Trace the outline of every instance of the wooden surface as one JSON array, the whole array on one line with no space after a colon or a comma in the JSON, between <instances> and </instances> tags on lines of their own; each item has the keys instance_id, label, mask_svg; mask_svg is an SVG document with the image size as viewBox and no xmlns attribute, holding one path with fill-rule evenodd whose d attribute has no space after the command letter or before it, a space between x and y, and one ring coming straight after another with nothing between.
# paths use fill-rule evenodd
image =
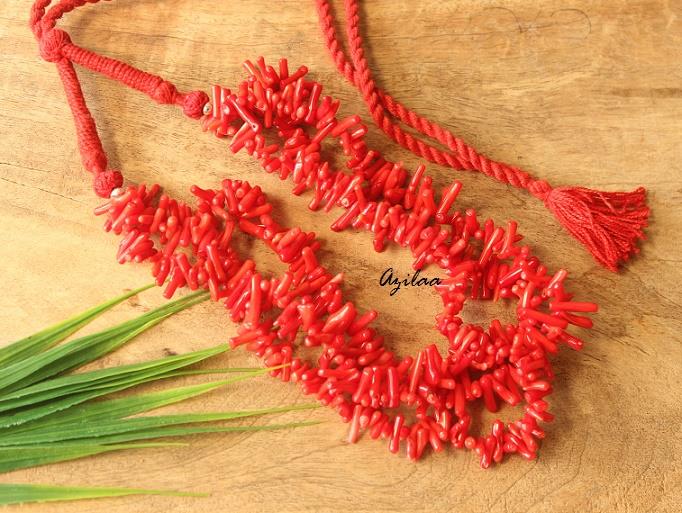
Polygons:
<instances>
[{"instance_id":1,"label":"wooden surface","mask_svg":"<svg viewBox=\"0 0 682 513\"><path fill-rule=\"evenodd\" d=\"M367 1L364 28L378 80L401 101L448 126L489 155L530 169L557 185L579 184L599 189L629 190L643 183L648 189L653 220L640 256L617 276L598 266L533 197L481 177L429 165L440 186L455 176L466 184L459 201L499 220L517 219L524 235L551 268L569 267L571 288L582 298L598 301L602 310L581 354L565 350L555 359L558 376L551 406L557 417L535 463L512 458L499 467L483 472L471 454L454 450L427 457L417 465L389 453L382 443L364 439L352 446L345 444L346 426L327 408L294 416L326 423L303 430L250 435L217 435L192 439L190 446L171 450L123 453L3 475L0 481L163 488L210 492L205 499L138 497L76 504L25 507L22 511L165 511L494 511L680 511L682 472L680 434L681 339L682 127L682 3L678 0L545 0L397 2ZM0 309L3 342L12 340L150 279L148 266L119 266L114 258L117 239L101 231L101 221L90 214L97 203L79 162L71 119L54 66L41 61L27 25L29 0L0 2L0 274L4 288ZM317 231L325 240L324 264L347 275L346 287L361 306L380 309L379 327L398 353L412 352L430 341L444 342L431 326L440 301L429 289L403 290L392 298L377 282L388 265L408 273L407 252L393 248L380 255L371 252L367 233L330 233L331 214L311 214L285 184L263 174L247 156L229 157L225 143L202 133L178 113L100 77L82 71L83 86L112 162L134 181L161 182L170 193L187 198L190 183L213 187L224 177L245 178L264 187L279 208L279 219ZM63 21L75 42L164 75L184 89L236 84L242 77L241 60L263 55L270 61L286 55L294 66L305 63L330 92L343 100L343 113L366 113L357 93L336 74L323 46L312 1L271 1L123 0L80 10ZM226 340L235 330L220 306L207 303L181 314L106 359L108 365L201 348ZM179 409L210 411L306 402L295 387L264 378L193 402ZM162 301L154 290L119 307L95 326L130 316ZM370 144L412 167L419 161L372 129ZM472 321L513 315L505 306L469 303L465 313ZM239 350L217 365L257 365L255 358ZM253 250L265 269L278 268L258 244Z\"/></svg>"}]
</instances>

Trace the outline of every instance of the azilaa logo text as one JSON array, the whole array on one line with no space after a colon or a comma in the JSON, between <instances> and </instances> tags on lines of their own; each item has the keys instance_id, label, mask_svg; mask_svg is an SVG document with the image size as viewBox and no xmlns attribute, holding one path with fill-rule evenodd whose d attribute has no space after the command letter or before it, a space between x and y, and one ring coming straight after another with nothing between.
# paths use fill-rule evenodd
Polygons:
<instances>
[{"instance_id":1,"label":"azilaa logo text","mask_svg":"<svg viewBox=\"0 0 682 513\"><path fill-rule=\"evenodd\" d=\"M440 284L440 278L429 278L425 276L420 276L420 270L417 270L412 276L408 273L406 277L402 279L394 273L393 268L389 267L382 274L379 280L380 287L391 287L390 292L390 296L394 295L399 291L401 287L409 287L432 286Z\"/></svg>"}]
</instances>

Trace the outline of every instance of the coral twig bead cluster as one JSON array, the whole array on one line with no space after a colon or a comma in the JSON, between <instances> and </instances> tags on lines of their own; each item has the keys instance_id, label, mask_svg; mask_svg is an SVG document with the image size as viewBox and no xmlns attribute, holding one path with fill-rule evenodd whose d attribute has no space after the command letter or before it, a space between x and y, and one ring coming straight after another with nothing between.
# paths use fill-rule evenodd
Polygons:
<instances>
[{"instance_id":1,"label":"coral twig bead cluster","mask_svg":"<svg viewBox=\"0 0 682 513\"><path fill-rule=\"evenodd\" d=\"M414 355L399 356L373 326L377 311L362 311L343 296L343 273L331 273L317 260L321 243L314 233L279 225L261 188L239 180L224 180L220 188L205 190L193 185L196 207L160 194L159 186L133 186L115 190L110 200L95 211L107 217L105 229L123 236L118 253L119 263L151 261L157 284L165 286L165 295L170 298L179 287L208 288L213 299L224 304L233 321L241 323L231 345L247 347L269 366L285 365L271 373L283 381L297 381L303 392L334 408L349 426L348 441L355 442L362 436L386 439L390 452L404 452L411 459L419 459L429 447L437 453L449 445L474 451L485 468L513 453L532 460L545 433L540 424L554 420L547 401L554 376L549 358L562 345L579 350L584 342L567 332L569 325L588 329L593 324L583 313L597 311L597 304L577 301L564 288L567 271L550 272L521 240L515 221L497 227L492 220L479 221L475 211L454 209L462 185L457 181L437 192L422 165L412 173L365 145L367 129L358 116L339 117L340 101L323 94L322 85L308 78L305 66L291 71L283 58L276 69L262 60L244 63L249 75L234 91L215 85L200 122L205 130L227 139L232 153L243 151L257 158L264 171L292 181L296 196L310 191L310 210L341 208L341 213L331 226L334 232L350 228L370 231L376 252L392 243L411 250L414 270L435 264L447 275L436 288L444 308L435 318L435 328L445 339L443 352L433 342ZM459 313L469 299L516 301L517 322L507 325L494 319L487 327L466 323ZM240 256L232 243L235 229L264 242L288 268L281 276L264 276L251 259ZM507 423L496 420L480 434L472 428L473 404L479 400L492 413L505 404L521 407L520 419ZM337 144L347 158L345 170L334 169L323 153ZM298 353L299 345L320 348L317 360L305 359Z\"/></svg>"}]
</instances>

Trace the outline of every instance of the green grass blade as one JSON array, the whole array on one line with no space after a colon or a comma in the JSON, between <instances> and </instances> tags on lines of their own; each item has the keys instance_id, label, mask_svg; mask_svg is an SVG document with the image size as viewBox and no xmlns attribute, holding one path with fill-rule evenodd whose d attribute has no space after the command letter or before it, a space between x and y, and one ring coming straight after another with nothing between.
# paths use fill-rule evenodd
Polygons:
<instances>
[{"instance_id":1,"label":"green grass blade","mask_svg":"<svg viewBox=\"0 0 682 513\"><path fill-rule=\"evenodd\" d=\"M135 336L174 313L204 300L208 296L203 292L199 294L193 294L167 304L108 330L76 339L10 365L3 368L0 377L0 397L4 395L70 369L76 368L90 362L119 347Z\"/></svg>"},{"instance_id":2,"label":"green grass blade","mask_svg":"<svg viewBox=\"0 0 682 513\"><path fill-rule=\"evenodd\" d=\"M157 324L166 318L182 310L205 300L209 296L201 292L187 296L166 304L142 315L106 330L74 340L32 358L6 369L14 374L12 378L0 379L0 389L3 395L63 372L75 369L115 350L136 336Z\"/></svg>"},{"instance_id":3,"label":"green grass blade","mask_svg":"<svg viewBox=\"0 0 682 513\"><path fill-rule=\"evenodd\" d=\"M228 379L168 389L157 392L153 392L88 404L84 404L68 412L63 412L56 420L62 423L66 420L70 421L77 419L84 421L110 419L108 420L120 419L173 404L205 394L219 388L264 374L272 369L259 369L243 375Z\"/></svg>"},{"instance_id":4,"label":"green grass blade","mask_svg":"<svg viewBox=\"0 0 682 513\"><path fill-rule=\"evenodd\" d=\"M87 442L109 444L120 444L160 438L179 437L200 434L216 433L265 431L303 427L319 424L319 421L312 421L308 422L300 422L281 424L246 426L230 426L208 427L199 426L187 427L178 427L156 428L89 439L79 439L78 442Z\"/></svg>"},{"instance_id":5,"label":"green grass blade","mask_svg":"<svg viewBox=\"0 0 682 513\"><path fill-rule=\"evenodd\" d=\"M84 351L77 354L75 358L69 358L63 364L63 371L70 371L89 363L119 348L133 338L178 312L200 303L208 299L208 294L201 291L190 296L187 296L150 312L144 315L151 315L151 320L150 320L141 325L142 315L139 320L133 319L136 327L129 326L125 328L121 339L117 339L107 340L102 343L88 348Z\"/></svg>"},{"instance_id":6,"label":"green grass blade","mask_svg":"<svg viewBox=\"0 0 682 513\"><path fill-rule=\"evenodd\" d=\"M268 373L271 368L263 368L229 379L180 387L154 392L82 405L71 413L70 418L91 419L118 419L145 412L192 398L204 394L221 387Z\"/></svg>"},{"instance_id":7,"label":"green grass blade","mask_svg":"<svg viewBox=\"0 0 682 513\"><path fill-rule=\"evenodd\" d=\"M86 405L82 403L149 382L176 377L176 372L170 372L160 369L161 373L152 372L117 381L110 384L77 393L12 413L0 416L0 436L4 436L10 433L29 431L41 427L43 423L66 422L73 418L84 419L86 415L102 418L101 409L107 405L109 401L103 401ZM84 408L76 408L81 404Z\"/></svg>"},{"instance_id":8,"label":"green grass blade","mask_svg":"<svg viewBox=\"0 0 682 513\"><path fill-rule=\"evenodd\" d=\"M29 372L30 367L26 365L21 371L26 375L5 387L4 394L0 396L1 401L7 396L12 397L17 392L71 369L77 368L106 354L123 345L148 329L162 321L158 319L150 322L125 334L107 339L103 338L89 340L87 345L67 355L47 363L36 363L34 372Z\"/></svg>"},{"instance_id":9,"label":"green grass blade","mask_svg":"<svg viewBox=\"0 0 682 513\"><path fill-rule=\"evenodd\" d=\"M170 442L149 442L129 443L135 441L213 433L268 431L304 427L319 424L319 422L300 422L283 424L248 426L167 428L153 429L93 439L86 439L80 440L75 443L58 443L54 444L5 447L0 447L0 473L31 467L76 459L120 450L184 445Z\"/></svg>"},{"instance_id":10,"label":"green grass blade","mask_svg":"<svg viewBox=\"0 0 682 513\"><path fill-rule=\"evenodd\" d=\"M49 400L61 398L76 393L100 388L118 384L123 381L149 377L156 375L168 374L177 369L183 368L229 350L229 345L220 345L212 348L140 363L113 367L72 375L63 376L47 380L31 386L23 388L0 398L0 412L10 411L22 407L32 406ZM184 371L190 373L193 371Z\"/></svg>"},{"instance_id":11,"label":"green grass blade","mask_svg":"<svg viewBox=\"0 0 682 513\"><path fill-rule=\"evenodd\" d=\"M273 369L267 368L257 370L230 379L194 385L116 399L112 399L85 404L81 404L90 399L111 393L108 390L89 392L49 404L44 407L33 408L8 418L0 418L0 427L6 427L15 426L20 423L26 424L13 432L47 428L75 421L86 422L93 420L114 420L149 411L164 406L176 403L206 393L223 386L263 374ZM8 432L1 430L0 437ZM130 383L126 388L135 385ZM93 394L89 398L86 394Z\"/></svg>"},{"instance_id":12,"label":"green grass blade","mask_svg":"<svg viewBox=\"0 0 682 513\"><path fill-rule=\"evenodd\" d=\"M118 384L99 388L95 390L90 390L75 394L28 409L22 410L16 413L0 416L0 434L3 435L9 431L28 427L30 429L33 424L38 421L43 422L42 418L68 411L72 408L88 401L148 382L158 379L163 379L160 377L152 377L145 379L138 379L126 381Z\"/></svg>"},{"instance_id":13,"label":"green grass blade","mask_svg":"<svg viewBox=\"0 0 682 513\"><path fill-rule=\"evenodd\" d=\"M84 411L77 409L73 410L72 408L85 402L146 383L174 377L178 373L161 368L158 373L155 371L125 379L105 385L56 399L44 404L37 405L31 408L21 410L17 412L0 416L0 435L4 436L11 432L33 430L37 422L51 422L61 418L58 414L63 413L67 418L75 416L84 416ZM95 404L88 406L94 408ZM42 419L49 416L49 419ZM95 403L99 405L104 403Z\"/></svg>"},{"instance_id":14,"label":"green grass blade","mask_svg":"<svg viewBox=\"0 0 682 513\"><path fill-rule=\"evenodd\" d=\"M317 408L318 404L305 404L245 411L169 415L131 418L115 420L96 421L84 423L79 421L58 426L53 426L24 433L4 434L0 437L0 446L4 447L20 445L43 444L73 440L86 439L92 441L96 438L116 435L189 424L194 424L221 421Z\"/></svg>"},{"instance_id":15,"label":"green grass blade","mask_svg":"<svg viewBox=\"0 0 682 513\"><path fill-rule=\"evenodd\" d=\"M55 345L95 319L100 315L114 306L137 294L154 286L154 283L130 291L87 310L75 316L58 323L27 337L0 348L0 367L10 362L14 363L41 352Z\"/></svg>"},{"instance_id":16,"label":"green grass blade","mask_svg":"<svg viewBox=\"0 0 682 513\"><path fill-rule=\"evenodd\" d=\"M208 494L175 491L111 487L85 487L20 484L13 484L1 483L0 488L0 505L8 505L41 502L69 501L86 499L107 498L135 495L187 496L192 497L204 497Z\"/></svg>"},{"instance_id":17,"label":"green grass blade","mask_svg":"<svg viewBox=\"0 0 682 513\"><path fill-rule=\"evenodd\" d=\"M45 446L34 445L26 447L16 447L0 448L0 472L5 472L47 464L71 460L119 450L158 447L166 447L184 445L175 443L159 443L119 444L105 445L94 443L84 444L53 444Z\"/></svg>"},{"instance_id":18,"label":"green grass blade","mask_svg":"<svg viewBox=\"0 0 682 513\"><path fill-rule=\"evenodd\" d=\"M252 372L257 369L251 367L236 367L232 368L214 368L208 369L192 370L182 371L177 373L178 376L203 375L218 374L235 373L248 372Z\"/></svg>"}]
</instances>

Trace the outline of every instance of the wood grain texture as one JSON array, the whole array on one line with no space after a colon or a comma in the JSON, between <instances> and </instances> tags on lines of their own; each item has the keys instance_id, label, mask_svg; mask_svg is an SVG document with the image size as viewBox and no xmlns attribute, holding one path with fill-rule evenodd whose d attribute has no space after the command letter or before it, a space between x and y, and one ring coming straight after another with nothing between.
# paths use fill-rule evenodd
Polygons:
<instances>
[{"instance_id":1,"label":"wood grain texture","mask_svg":"<svg viewBox=\"0 0 682 513\"><path fill-rule=\"evenodd\" d=\"M558 377L551 405L557 417L535 463L513 458L493 470L482 471L471 454L455 451L429 456L416 465L389 453L382 444L365 439L350 447L344 441L346 428L329 409L307 412L295 418L325 420L325 424L292 432L200 437L184 448L116 454L3 475L0 481L164 488L211 492L206 499L143 497L21 508L26 512L135 511L163 512L256 511L567 511L679 511L682 473L680 434L681 339L682 127L682 3L678 0L588 0L406 1L366 1L364 29L379 82L402 102L448 126L490 156L525 167L558 185L579 184L599 189L629 190L641 184L648 186L653 219L641 255L617 276L599 267L534 198L480 176L429 166L440 187L455 176L466 185L459 202L501 221L515 217L527 239L551 268L569 267L571 289L602 306L583 352L564 351L555 359ZM149 279L146 266L119 266L114 259L117 240L101 231L101 221L90 214L97 203L79 162L72 122L54 66L41 61L27 23L30 1L0 2L0 256L4 293L0 303L1 340L10 341ZM388 265L408 272L407 252L394 249L375 255L366 233L330 233L331 215L309 213L305 199L290 196L290 186L263 174L247 156L228 156L225 144L203 133L179 114L109 81L82 71L83 86L113 164L136 182L161 182L170 193L187 198L190 183L213 187L224 177L245 178L267 189L283 221L313 229L325 239L324 263L347 274L346 290L362 306L380 309L379 327L396 350L406 354L439 337L431 325L440 300L428 290L403 290L392 298L377 282ZM236 84L243 76L240 61L262 55L269 61L286 55L292 64L306 64L330 92L343 100L343 113L366 113L357 93L336 72L321 42L313 1L123 0L81 9L62 22L77 43L164 75L184 89ZM105 364L129 362L205 347L227 339L235 330L220 306L205 304L180 314L106 359ZM295 387L264 379L196 400L182 408L207 411L306 402ZM105 321L123 319L161 302L159 292L150 292L115 309ZM369 144L413 168L418 160L372 129ZM466 313L473 321L512 313L502 306L467 304ZM257 364L256 359L239 350L218 364L240 366ZM258 244L251 249L266 269L280 269Z\"/></svg>"}]
</instances>

